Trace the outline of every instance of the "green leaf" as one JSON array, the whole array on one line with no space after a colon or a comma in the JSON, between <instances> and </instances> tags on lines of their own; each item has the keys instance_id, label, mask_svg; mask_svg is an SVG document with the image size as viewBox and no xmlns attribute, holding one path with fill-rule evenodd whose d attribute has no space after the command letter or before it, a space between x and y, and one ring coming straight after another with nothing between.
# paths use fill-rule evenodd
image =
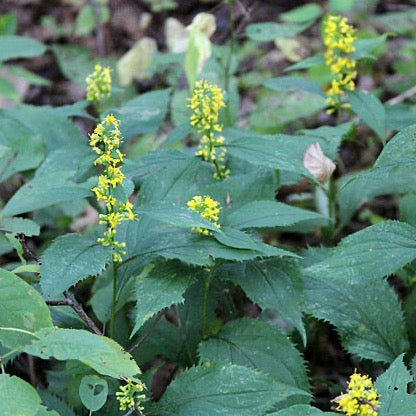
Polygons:
<instances>
[{"instance_id":1,"label":"green leaf","mask_svg":"<svg viewBox=\"0 0 416 416\"><path fill-rule=\"evenodd\" d=\"M295 64L288 67L284 70L285 72L294 70L307 69L312 68L316 66L322 65L326 62L325 61L322 55L318 55L310 57L309 57Z\"/></svg>"},{"instance_id":2,"label":"green leaf","mask_svg":"<svg viewBox=\"0 0 416 416\"><path fill-rule=\"evenodd\" d=\"M40 228L38 224L31 220L26 218L16 217L5 217L0 219L0 230L11 233L16 234L23 234L29 237L34 236L38 236L40 232Z\"/></svg>"},{"instance_id":3,"label":"green leaf","mask_svg":"<svg viewBox=\"0 0 416 416\"><path fill-rule=\"evenodd\" d=\"M267 376L252 369L229 364L225 365L208 363L204 365L191 368L180 375L169 385L160 401L151 405L145 414L163 416L187 416L191 415L200 416L205 415L208 408L210 415L235 416L249 416L262 414L274 405L292 396L299 395L308 395L304 391L276 382Z\"/></svg>"},{"instance_id":4,"label":"green leaf","mask_svg":"<svg viewBox=\"0 0 416 416\"><path fill-rule=\"evenodd\" d=\"M283 76L281 77L274 78L267 80L262 85L273 90L278 91L297 90L304 91L322 96L326 96L325 95L320 84L316 82L302 77Z\"/></svg>"},{"instance_id":5,"label":"green leaf","mask_svg":"<svg viewBox=\"0 0 416 416\"><path fill-rule=\"evenodd\" d=\"M4 140L2 141L4 145L0 145L0 150L1 154L0 159L0 181L5 181L17 172L23 172L38 167L44 157L44 148L42 139L39 135L35 136L19 136L10 141Z\"/></svg>"},{"instance_id":6,"label":"green leaf","mask_svg":"<svg viewBox=\"0 0 416 416\"><path fill-rule=\"evenodd\" d=\"M304 30L311 25L309 21L302 24L292 24L290 23L280 24L272 22L256 23L250 24L246 26L245 32L246 36L250 39L260 42L265 42L272 41L277 38L284 37L292 37L296 35Z\"/></svg>"},{"instance_id":7,"label":"green leaf","mask_svg":"<svg viewBox=\"0 0 416 416\"><path fill-rule=\"evenodd\" d=\"M41 406L41 400L35 389L27 382L15 376L10 376L7 374L0 374L0 414L10 416L36 416Z\"/></svg>"},{"instance_id":8,"label":"green leaf","mask_svg":"<svg viewBox=\"0 0 416 416\"><path fill-rule=\"evenodd\" d=\"M16 31L17 27L17 15L14 13L8 13L0 16L0 34L1 36L8 35L14 35Z\"/></svg>"},{"instance_id":9,"label":"green leaf","mask_svg":"<svg viewBox=\"0 0 416 416\"><path fill-rule=\"evenodd\" d=\"M3 96L8 99L16 103L20 101L20 95L15 86L15 85L8 80L2 77L0 77L0 96Z\"/></svg>"},{"instance_id":10,"label":"green leaf","mask_svg":"<svg viewBox=\"0 0 416 416\"><path fill-rule=\"evenodd\" d=\"M267 414L267 416L339 416L339 413L328 412L324 412L314 407L307 405L300 404L296 405L290 407L286 409L280 410L280 411Z\"/></svg>"},{"instance_id":11,"label":"green leaf","mask_svg":"<svg viewBox=\"0 0 416 416\"><path fill-rule=\"evenodd\" d=\"M0 61L5 61L11 59L22 58L26 58L38 56L43 54L46 50L46 46L42 43L34 39L29 38L21 36L8 35L6 36L0 36Z\"/></svg>"},{"instance_id":12,"label":"green leaf","mask_svg":"<svg viewBox=\"0 0 416 416\"><path fill-rule=\"evenodd\" d=\"M357 39L354 43L355 51L351 55L352 59L358 60L361 59L370 59L375 60L378 58L372 54L373 51L383 45L385 45L388 34L385 33L377 37L366 39Z\"/></svg>"},{"instance_id":13,"label":"green leaf","mask_svg":"<svg viewBox=\"0 0 416 416\"><path fill-rule=\"evenodd\" d=\"M373 280L390 275L416 258L416 229L408 224L396 221L385 221L378 224L368 227L345 238L340 243L324 261L313 265L306 269L306 273L327 278L344 278L351 282L356 282L364 280Z\"/></svg>"},{"instance_id":14,"label":"green leaf","mask_svg":"<svg viewBox=\"0 0 416 416\"><path fill-rule=\"evenodd\" d=\"M351 353L360 357L378 362L392 362L401 353L407 350L408 344L403 319L403 315L395 292L384 279L377 282L366 279L352 281L345 276L339 277L319 275L307 275L304 281L305 289L305 306L306 312L316 317L332 323L340 334L343 346Z\"/></svg>"},{"instance_id":15,"label":"green leaf","mask_svg":"<svg viewBox=\"0 0 416 416\"><path fill-rule=\"evenodd\" d=\"M33 85L46 86L51 85L51 81L47 79L40 76L33 72L28 70L23 67L16 65L7 65L8 70L11 74L24 79Z\"/></svg>"},{"instance_id":16,"label":"green leaf","mask_svg":"<svg viewBox=\"0 0 416 416\"><path fill-rule=\"evenodd\" d=\"M320 17L323 13L321 8L318 4L314 3L310 3L299 7L294 8L287 12L281 13L279 17L283 20L289 22L298 23L302 23L306 22L313 21Z\"/></svg>"},{"instance_id":17,"label":"green leaf","mask_svg":"<svg viewBox=\"0 0 416 416\"><path fill-rule=\"evenodd\" d=\"M346 180L340 188L338 195L338 201L341 211L341 223L346 224L359 204L367 200L370 200L378 195L404 193L416 190L416 171L413 166L416 166L416 124L413 124L397 134L386 144L374 165L373 168L367 171L353 176Z\"/></svg>"},{"instance_id":18,"label":"green leaf","mask_svg":"<svg viewBox=\"0 0 416 416\"><path fill-rule=\"evenodd\" d=\"M136 297L137 301L136 312L135 325L131 335L132 337L147 320L159 311L174 304L184 303L183 295L186 290L194 281L195 270L177 261L169 261L156 264L151 270L146 270L136 278Z\"/></svg>"},{"instance_id":19,"label":"green leaf","mask_svg":"<svg viewBox=\"0 0 416 416\"><path fill-rule=\"evenodd\" d=\"M49 310L41 296L36 290L23 280L14 274L0 268L0 293L2 294L0 298L0 308L2 312L0 315L0 328L20 329L24 331L1 331L1 343L9 348L15 348L28 342L34 338L25 332L33 333L43 328L52 327L52 322Z\"/></svg>"},{"instance_id":20,"label":"green leaf","mask_svg":"<svg viewBox=\"0 0 416 416\"><path fill-rule=\"evenodd\" d=\"M153 91L141 95L128 101L122 106L118 108L114 108L107 110L105 115L111 112L120 122L121 130L124 137L127 140L140 134L150 133L154 133L159 129L166 116L168 106L170 97L170 89L165 89L161 90Z\"/></svg>"},{"instance_id":21,"label":"green leaf","mask_svg":"<svg viewBox=\"0 0 416 416\"><path fill-rule=\"evenodd\" d=\"M234 263L230 263L223 266L219 269L219 276L225 280L230 280L241 286L244 291L250 299L264 309L276 310L283 320L287 321L299 331L306 344L306 335L302 320L301 304L303 291L302 282L302 276L296 263L292 260L274 258L267 260L254 260L245 262L240 264Z\"/></svg>"},{"instance_id":22,"label":"green leaf","mask_svg":"<svg viewBox=\"0 0 416 416\"><path fill-rule=\"evenodd\" d=\"M221 231L215 234L214 233L214 238L218 241L226 246L239 249L258 251L259 255L266 256L282 256L297 257L297 255L288 251L275 247L266 244L254 238L248 234L242 231L227 227L221 229Z\"/></svg>"},{"instance_id":23,"label":"green leaf","mask_svg":"<svg viewBox=\"0 0 416 416\"><path fill-rule=\"evenodd\" d=\"M379 376L375 384L375 388L380 396L381 407L378 416L414 416L416 405L416 396L407 393L408 389L408 384L413 381L412 377L406 368L403 362L403 354L402 354L396 358L385 373Z\"/></svg>"},{"instance_id":24,"label":"green leaf","mask_svg":"<svg viewBox=\"0 0 416 416\"><path fill-rule=\"evenodd\" d=\"M60 294L83 279L91 275L96 275L103 271L106 265L111 259L112 252L111 247L105 247L94 239L87 238L77 234L67 234L57 238L48 248L41 257L41 285L43 295L47 298Z\"/></svg>"},{"instance_id":25,"label":"green leaf","mask_svg":"<svg viewBox=\"0 0 416 416\"><path fill-rule=\"evenodd\" d=\"M309 385L303 360L299 352L289 340L278 328L264 321L247 318L243 318L227 323L215 337L201 343L199 347L200 358L202 362L227 362L252 368L267 374L277 381L309 392Z\"/></svg>"},{"instance_id":26,"label":"green leaf","mask_svg":"<svg viewBox=\"0 0 416 416\"><path fill-rule=\"evenodd\" d=\"M35 334L38 339L24 349L26 353L37 356L43 359L54 358L58 360L77 360L92 368L100 374L109 376L115 378L126 377L134 379L136 375L140 374L140 369L132 359L131 355L123 350L121 346L111 339L104 336L99 336L85 330L53 328L39 331Z\"/></svg>"},{"instance_id":27,"label":"green leaf","mask_svg":"<svg viewBox=\"0 0 416 416\"><path fill-rule=\"evenodd\" d=\"M190 30L188 47L185 59L185 72L189 87L192 89L200 74L205 63L211 54L211 43L209 37L197 27L195 27Z\"/></svg>"},{"instance_id":28,"label":"green leaf","mask_svg":"<svg viewBox=\"0 0 416 416\"><path fill-rule=\"evenodd\" d=\"M190 229L193 227L202 227L211 230L215 232L220 230L216 226L209 221L205 219L198 213L190 209L185 205L181 206L167 201L162 201L160 202L147 204L139 206L134 210L141 214L145 214L155 220L174 226Z\"/></svg>"},{"instance_id":29,"label":"green leaf","mask_svg":"<svg viewBox=\"0 0 416 416\"><path fill-rule=\"evenodd\" d=\"M386 117L384 106L377 97L370 93L367 93L357 90L356 91L348 92L348 98L351 105L351 109L369 126L375 131L384 144L385 143Z\"/></svg>"},{"instance_id":30,"label":"green leaf","mask_svg":"<svg viewBox=\"0 0 416 416\"><path fill-rule=\"evenodd\" d=\"M329 4L328 4L331 11L336 12L344 12L352 10L356 5L356 0L329 0Z\"/></svg>"},{"instance_id":31,"label":"green leaf","mask_svg":"<svg viewBox=\"0 0 416 416\"><path fill-rule=\"evenodd\" d=\"M90 35L92 31L96 28L97 24L96 19L96 14L92 6L88 4L84 6L78 14L74 23L74 32L75 36L86 36ZM107 5L98 3L96 6L99 14L100 24L106 23L109 19L110 15L110 12Z\"/></svg>"},{"instance_id":32,"label":"green leaf","mask_svg":"<svg viewBox=\"0 0 416 416\"><path fill-rule=\"evenodd\" d=\"M327 225L329 219L314 212L302 209L282 203L273 201L254 201L234 210L230 214L226 215L222 224L239 229L252 228L262 228L285 227L304 222L312 222L319 226Z\"/></svg>"},{"instance_id":33,"label":"green leaf","mask_svg":"<svg viewBox=\"0 0 416 416\"><path fill-rule=\"evenodd\" d=\"M84 198L91 196L91 189L92 185L91 181L86 182L79 184L72 181L71 177L75 173L72 171L63 171L59 174L55 173L46 174L35 178L21 187L8 202L3 210L2 215L6 216L10 216L32 211L62 202L66 202Z\"/></svg>"},{"instance_id":34,"label":"green leaf","mask_svg":"<svg viewBox=\"0 0 416 416\"><path fill-rule=\"evenodd\" d=\"M96 411L100 409L105 403L107 399L108 391L108 384L106 380L102 378L95 375L89 375L83 377L80 384L79 389L79 395L83 404L88 410L92 411Z\"/></svg>"}]
</instances>

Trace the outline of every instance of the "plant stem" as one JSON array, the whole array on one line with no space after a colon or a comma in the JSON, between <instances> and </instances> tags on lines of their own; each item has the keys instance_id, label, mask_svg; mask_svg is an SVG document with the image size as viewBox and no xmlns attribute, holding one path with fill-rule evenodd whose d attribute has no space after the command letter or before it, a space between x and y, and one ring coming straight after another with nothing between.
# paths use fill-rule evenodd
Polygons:
<instances>
[{"instance_id":1,"label":"plant stem","mask_svg":"<svg viewBox=\"0 0 416 416\"><path fill-rule=\"evenodd\" d=\"M203 278L203 294L202 315L202 336L204 340L208 337L207 328L207 306L208 294L210 283L210 278L211 276L209 271L205 270L204 269Z\"/></svg>"},{"instance_id":2,"label":"plant stem","mask_svg":"<svg viewBox=\"0 0 416 416\"><path fill-rule=\"evenodd\" d=\"M335 182L332 176L329 180L328 185L329 187L327 195L328 201L328 211L330 222L328 226L325 230L324 236L328 246L333 246L335 237L336 215L336 191Z\"/></svg>"},{"instance_id":3,"label":"plant stem","mask_svg":"<svg viewBox=\"0 0 416 416\"><path fill-rule=\"evenodd\" d=\"M236 38L235 29L234 12L233 14L234 4L234 0L227 0L228 6L228 10L230 26L230 41L229 48L224 70L225 70L224 79L224 88L227 93L229 93L230 85L230 79L231 65L235 42ZM231 121L230 106L227 104L226 111L227 126L231 126Z\"/></svg>"},{"instance_id":4,"label":"plant stem","mask_svg":"<svg viewBox=\"0 0 416 416\"><path fill-rule=\"evenodd\" d=\"M109 330L110 334L110 338L114 338L114 329L115 313L116 309L117 293L117 265L114 261L113 264L113 292L111 309L110 324L110 328Z\"/></svg>"}]
</instances>

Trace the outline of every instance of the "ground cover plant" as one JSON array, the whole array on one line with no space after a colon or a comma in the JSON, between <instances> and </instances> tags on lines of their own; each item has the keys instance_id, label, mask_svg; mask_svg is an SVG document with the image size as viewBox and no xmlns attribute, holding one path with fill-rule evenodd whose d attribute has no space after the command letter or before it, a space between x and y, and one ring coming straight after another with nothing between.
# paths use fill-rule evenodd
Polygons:
<instances>
[{"instance_id":1,"label":"ground cover plant","mask_svg":"<svg viewBox=\"0 0 416 416\"><path fill-rule=\"evenodd\" d=\"M0 199L0 415L15 416L133 415L160 416L307 416L344 414L350 416L415 416L416 332L415 319L416 201L415 2L342 0L281 2L255 1L71 0L47 4L39 0L7 1L0 5Z\"/></svg>"}]
</instances>

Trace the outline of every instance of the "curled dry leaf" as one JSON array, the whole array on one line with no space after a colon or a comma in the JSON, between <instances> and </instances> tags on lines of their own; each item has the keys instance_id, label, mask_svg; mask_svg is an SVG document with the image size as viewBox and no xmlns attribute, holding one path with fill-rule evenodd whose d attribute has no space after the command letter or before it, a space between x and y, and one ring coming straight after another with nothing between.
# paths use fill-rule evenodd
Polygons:
<instances>
[{"instance_id":1,"label":"curled dry leaf","mask_svg":"<svg viewBox=\"0 0 416 416\"><path fill-rule=\"evenodd\" d=\"M324 154L318 142L309 146L304 154L303 163L305 167L320 183L325 184L331 176L335 169L336 169L336 165Z\"/></svg>"}]
</instances>

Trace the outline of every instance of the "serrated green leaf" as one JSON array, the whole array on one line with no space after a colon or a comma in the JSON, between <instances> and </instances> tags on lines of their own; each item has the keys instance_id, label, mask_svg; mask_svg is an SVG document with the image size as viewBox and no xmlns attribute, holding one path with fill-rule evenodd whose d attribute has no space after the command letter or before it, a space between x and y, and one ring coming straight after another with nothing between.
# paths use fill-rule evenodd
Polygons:
<instances>
[{"instance_id":1,"label":"serrated green leaf","mask_svg":"<svg viewBox=\"0 0 416 416\"><path fill-rule=\"evenodd\" d=\"M26 58L38 56L43 54L46 50L46 46L42 43L34 39L29 38L21 36L8 35L6 36L0 36L0 61L5 61L11 59L22 58Z\"/></svg>"},{"instance_id":2,"label":"serrated green leaf","mask_svg":"<svg viewBox=\"0 0 416 416\"><path fill-rule=\"evenodd\" d=\"M140 369L132 358L130 354L124 351L121 346L111 339L103 336L96 335L90 332L83 330L54 328L39 331L35 334L38 339L24 349L26 353L37 356L44 359L48 359L52 357L58 360L77 360L92 368L100 374L109 376L115 378L126 377L134 379L140 373Z\"/></svg>"},{"instance_id":3,"label":"serrated green leaf","mask_svg":"<svg viewBox=\"0 0 416 416\"><path fill-rule=\"evenodd\" d=\"M52 322L49 310L39 293L32 287L22 279L10 272L0 269L0 309L2 312L0 315L0 327L20 329L33 333L43 328L52 327ZM15 348L33 339L33 337L24 332L14 331L1 331L1 343L9 348Z\"/></svg>"},{"instance_id":4,"label":"serrated green leaf","mask_svg":"<svg viewBox=\"0 0 416 416\"><path fill-rule=\"evenodd\" d=\"M276 91L299 90L304 91L322 96L326 96L325 95L320 84L316 82L302 77L283 76L281 77L273 78L266 81L262 85L266 87Z\"/></svg>"},{"instance_id":5,"label":"serrated green leaf","mask_svg":"<svg viewBox=\"0 0 416 416\"><path fill-rule=\"evenodd\" d=\"M318 226L322 226L328 224L328 219L320 214L295 207L283 203L272 201L254 201L234 210L230 214L226 216L223 222L224 226L230 226L238 229L253 228L261 228L284 227L290 226L299 223L313 221Z\"/></svg>"},{"instance_id":6,"label":"serrated green leaf","mask_svg":"<svg viewBox=\"0 0 416 416\"><path fill-rule=\"evenodd\" d=\"M160 401L151 405L146 414L162 416L206 416L208 408L210 415L233 416L251 416L255 414L262 414L275 404L295 395L308 395L303 391L277 382L263 374L251 369L234 365L206 364L202 366L194 367L184 372L171 383Z\"/></svg>"},{"instance_id":7,"label":"serrated green leaf","mask_svg":"<svg viewBox=\"0 0 416 416\"><path fill-rule=\"evenodd\" d=\"M406 368L403 362L403 354L402 354L396 358L385 373L378 377L377 381L375 383L375 387L380 397L381 406L380 407L379 416L414 416L416 405L416 396L407 393L408 389L407 388L408 384L413 381L412 377Z\"/></svg>"},{"instance_id":8,"label":"serrated green leaf","mask_svg":"<svg viewBox=\"0 0 416 416\"><path fill-rule=\"evenodd\" d=\"M326 278L342 278L352 282L374 280L391 274L416 258L416 229L408 224L396 221L385 221L366 228L348 236L332 251L330 256L323 261L313 265L306 269L306 273Z\"/></svg>"},{"instance_id":9,"label":"serrated green leaf","mask_svg":"<svg viewBox=\"0 0 416 416\"><path fill-rule=\"evenodd\" d=\"M186 290L194 281L195 270L176 261L170 261L157 264L149 271L147 270L137 277L136 282L136 300L137 298L135 325L131 335L132 337L146 321L156 313L161 310L174 304L182 303L184 300L183 295Z\"/></svg>"},{"instance_id":10,"label":"serrated green leaf","mask_svg":"<svg viewBox=\"0 0 416 416\"><path fill-rule=\"evenodd\" d=\"M76 416L74 412L60 397L53 395L50 391L44 390L40 390L39 393L43 403L47 408L57 411L60 416Z\"/></svg>"},{"instance_id":11,"label":"serrated green leaf","mask_svg":"<svg viewBox=\"0 0 416 416\"><path fill-rule=\"evenodd\" d=\"M216 336L200 344L199 349L201 362L227 362L252 368L267 374L275 380L282 383L299 388L305 391L309 391L309 385L303 360L299 352L289 340L279 329L263 321L246 318L228 322Z\"/></svg>"},{"instance_id":12,"label":"serrated green leaf","mask_svg":"<svg viewBox=\"0 0 416 416\"><path fill-rule=\"evenodd\" d=\"M7 374L0 374L0 414L10 416L36 416L41 406L41 400L35 389L27 382L15 376L10 376Z\"/></svg>"},{"instance_id":13,"label":"serrated green leaf","mask_svg":"<svg viewBox=\"0 0 416 416\"><path fill-rule=\"evenodd\" d=\"M28 237L33 236L38 236L40 232L40 228L38 224L31 220L26 218L14 217L5 217L0 219L0 230L11 233L16 234L23 234Z\"/></svg>"},{"instance_id":14,"label":"serrated green leaf","mask_svg":"<svg viewBox=\"0 0 416 416\"><path fill-rule=\"evenodd\" d=\"M105 247L93 239L87 238L77 234L67 234L57 238L48 248L41 257L41 285L43 295L48 298L60 294L81 280L91 275L95 275L100 273L111 259L112 252L110 247Z\"/></svg>"},{"instance_id":15,"label":"serrated green leaf","mask_svg":"<svg viewBox=\"0 0 416 416\"><path fill-rule=\"evenodd\" d=\"M375 131L384 144L385 142L386 116L384 107L380 100L372 94L356 90L357 91L348 92L348 98L351 105L351 109L369 126Z\"/></svg>"},{"instance_id":16,"label":"serrated green leaf","mask_svg":"<svg viewBox=\"0 0 416 416\"><path fill-rule=\"evenodd\" d=\"M85 198L91 195L91 187L92 183L90 181L79 184L72 181L71 178L74 172L70 171L64 171L59 174L55 173L46 174L35 178L21 187L7 203L3 210L2 215L7 216L17 215L23 213L28 212L59 203Z\"/></svg>"},{"instance_id":17,"label":"serrated green leaf","mask_svg":"<svg viewBox=\"0 0 416 416\"><path fill-rule=\"evenodd\" d=\"M120 122L122 133L126 140L138 135L146 133L155 133L159 128L164 120L166 115L170 97L170 89L165 89L161 90L153 91L141 95L128 101L120 107L107 110L105 115L109 113L113 114Z\"/></svg>"},{"instance_id":18,"label":"serrated green leaf","mask_svg":"<svg viewBox=\"0 0 416 416\"><path fill-rule=\"evenodd\" d=\"M395 135L386 145L375 163L373 168L366 172L361 173L345 180L338 193L338 201L341 212L341 223L346 224L359 204L380 195L392 193L404 193L416 190L416 171L414 167L416 164L416 123Z\"/></svg>"},{"instance_id":19,"label":"serrated green leaf","mask_svg":"<svg viewBox=\"0 0 416 416\"><path fill-rule=\"evenodd\" d=\"M282 319L293 325L301 334L306 344L306 335L302 320L301 303L303 290L302 283L302 277L299 268L293 260L273 258L268 260L255 260L249 261L239 264L226 264L219 269L219 274L222 279L229 280L240 285L250 299L264 309L269 309L276 310Z\"/></svg>"},{"instance_id":20,"label":"serrated green leaf","mask_svg":"<svg viewBox=\"0 0 416 416\"><path fill-rule=\"evenodd\" d=\"M408 343L403 320L403 315L395 291L383 280L376 282L366 279L352 281L346 277L322 276L307 275L304 281L305 289L305 311L314 316L328 321L334 325L339 333L344 347L351 353L363 358L379 362L392 362L401 353L407 350Z\"/></svg>"},{"instance_id":21,"label":"serrated green leaf","mask_svg":"<svg viewBox=\"0 0 416 416\"><path fill-rule=\"evenodd\" d=\"M57 412L53 410L48 410L46 407L42 406L41 405L36 414L36 416L60 416Z\"/></svg>"}]
</instances>

